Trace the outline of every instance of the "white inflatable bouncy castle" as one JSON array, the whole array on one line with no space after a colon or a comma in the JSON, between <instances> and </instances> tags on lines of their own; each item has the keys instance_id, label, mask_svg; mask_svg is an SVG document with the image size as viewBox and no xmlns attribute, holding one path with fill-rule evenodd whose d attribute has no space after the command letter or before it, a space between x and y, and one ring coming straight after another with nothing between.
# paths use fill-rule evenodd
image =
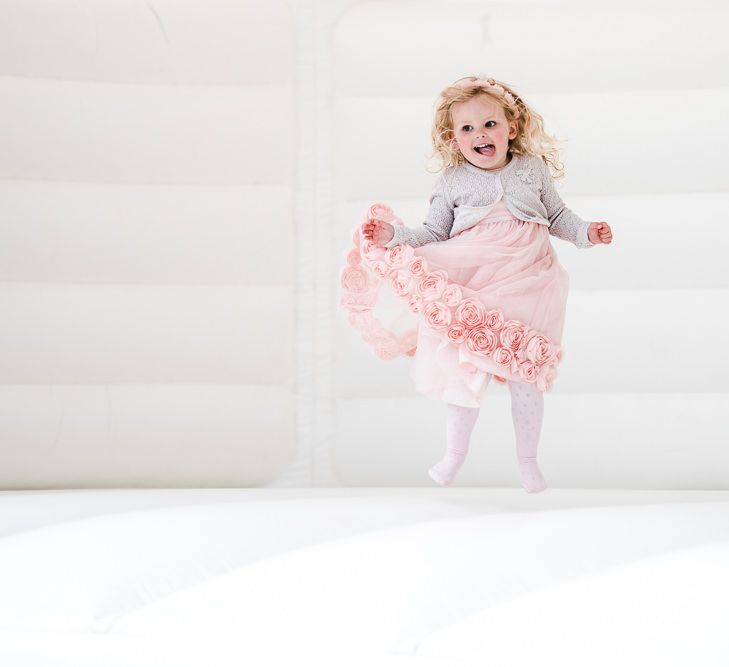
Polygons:
<instances>
[{"instance_id":1,"label":"white inflatable bouncy castle","mask_svg":"<svg viewBox=\"0 0 729 667\"><path fill-rule=\"evenodd\" d=\"M721 2L524 3L324 0L100 1L0 0L0 664L15 667L298 665L681 665L724 666L729 660L724 601L729 593L729 451L726 330L729 314L725 213L729 197L723 157L729 147L728 9ZM561 144L565 175L556 185L570 208L586 220L608 220L616 240L585 252L556 238L552 246L570 277L559 375L548 395L538 454L549 488L536 496L519 487L508 388L495 382L486 390L468 458L451 489L436 487L425 473L444 449L446 406L414 392L409 354L388 358L365 346L341 307L341 271L355 232L372 203L385 201L409 228L422 224L435 175L427 171L434 100L444 85L471 74L509 82L532 103Z\"/></svg>"}]
</instances>

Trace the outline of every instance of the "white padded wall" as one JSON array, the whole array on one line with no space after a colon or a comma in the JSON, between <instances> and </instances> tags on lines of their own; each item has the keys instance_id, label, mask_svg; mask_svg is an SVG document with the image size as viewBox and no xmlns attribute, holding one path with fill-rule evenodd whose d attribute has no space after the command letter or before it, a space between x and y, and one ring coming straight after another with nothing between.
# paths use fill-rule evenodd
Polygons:
<instances>
[{"instance_id":1,"label":"white padded wall","mask_svg":"<svg viewBox=\"0 0 729 667\"><path fill-rule=\"evenodd\" d=\"M259 0L182 3L170 0L65 2L33 0L0 3L0 313L0 487L13 489L85 486L238 486L269 483L294 459L296 439L296 361L295 164L291 158L298 125L295 80L296 21L285 1Z\"/></svg>"},{"instance_id":2,"label":"white padded wall","mask_svg":"<svg viewBox=\"0 0 729 667\"><path fill-rule=\"evenodd\" d=\"M724 254L729 244L729 227L723 222L729 199L725 162L729 139L725 118L729 115L729 44L723 36L729 13L724 3L560 3L546 1L537 3L466 3L366 2L351 8L338 23L334 37L335 158L336 264L365 208L374 201L388 201L411 227L422 222L434 176L425 171L433 104L441 87L462 76L482 73L511 83L543 115L548 130L568 140L562 153L568 176L557 184L568 206L587 220L608 220L616 234L613 245L582 250L553 237L552 243L572 280L564 335L565 357L554 391L546 395L540 457L550 485L655 488L729 488L729 433L724 416L729 408L726 386L729 356L723 342L729 317L729 281ZM336 322L335 433L337 467L344 484L430 484L426 471L442 454L445 435L445 405L414 394L408 359L381 362L361 342L341 316ZM488 388L467 463L459 474L458 485L518 485L508 389L493 382Z\"/></svg>"},{"instance_id":3,"label":"white padded wall","mask_svg":"<svg viewBox=\"0 0 729 667\"><path fill-rule=\"evenodd\" d=\"M337 303L342 252L368 203L388 200L410 225L420 224L434 177L424 170L432 105L440 86L467 73L489 73L512 83L543 113L549 129L568 141L563 153L569 175L559 186L569 206L585 218L610 220L617 238L611 247L580 251L554 238L553 243L572 280L564 338L567 354L555 392L548 396L540 456L551 486L728 488L729 453L725 426L727 353L719 344L706 353L704 328L715 338L726 327L728 278L722 262L729 232L720 222L729 199L722 161L727 142L726 11L719 2L595 2L541 0L531 3L323 0L44 2L0 1L0 333L0 487L322 485L430 485L425 472L442 450L445 408L414 393L407 359L383 362L373 356L346 323ZM507 391L492 384L460 484L517 485Z\"/></svg>"}]
</instances>

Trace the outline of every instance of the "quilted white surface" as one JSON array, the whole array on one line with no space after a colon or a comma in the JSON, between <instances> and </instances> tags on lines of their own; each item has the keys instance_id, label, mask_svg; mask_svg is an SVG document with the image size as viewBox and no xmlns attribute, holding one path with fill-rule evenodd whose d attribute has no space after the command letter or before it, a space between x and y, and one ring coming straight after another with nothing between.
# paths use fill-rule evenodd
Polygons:
<instances>
[{"instance_id":1,"label":"quilted white surface","mask_svg":"<svg viewBox=\"0 0 729 667\"><path fill-rule=\"evenodd\" d=\"M0 494L0 586L0 659L9 665L86 664L101 656L130 667L152 664L203 665L213 656L223 666L252 660L265 665L296 655L300 664L350 655L419 664L524 664L523 659L541 659L546 664L581 665L596 645L602 650L595 664L606 665L625 647L623 664L683 665L691 647L701 647L702 664L721 665L729 658L729 646L720 631L722 600L729 591L729 498L726 492L626 492L566 491L533 497L510 489L290 490L7 492Z\"/></svg>"},{"instance_id":2,"label":"quilted white surface","mask_svg":"<svg viewBox=\"0 0 729 667\"><path fill-rule=\"evenodd\" d=\"M244 2L52 2L0 2L0 166L0 310L4 315L0 334L0 488L51 488L85 486L244 486L271 483L293 462L297 444L297 265L295 247L295 167L291 141L300 118L295 101L296 17L285 1L251 0Z\"/></svg>"}]
</instances>

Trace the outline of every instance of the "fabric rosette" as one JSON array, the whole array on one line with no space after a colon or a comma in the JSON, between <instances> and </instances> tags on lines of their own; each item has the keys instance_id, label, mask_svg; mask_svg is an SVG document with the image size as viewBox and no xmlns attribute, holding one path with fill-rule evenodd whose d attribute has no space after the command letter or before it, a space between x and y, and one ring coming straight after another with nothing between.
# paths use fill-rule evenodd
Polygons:
<instances>
[{"instance_id":1,"label":"fabric rosette","mask_svg":"<svg viewBox=\"0 0 729 667\"><path fill-rule=\"evenodd\" d=\"M483 356L490 356L496 348L498 340L495 334L490 330L484 326L479 326L469 330L466 339L466 344L469 350L475 354Z\"/></svg>"},{"instance_id":2,"label":"fabric rosette","mask_svg":"<svg viewBox=\"0 0 729 667\"><path fill-rule=\"evenodd\" d=\"M450 325L447 332L447 336L450 342L455 343L459 343L465 340L467 332L467 329L463 325L456 323Z\"/></svg>"},{"instance_id":3,"label":"fabric rosette","mask_svg":"<svg viewBox=\"0 0 729 667\"><path fill-rule=\"evenodd\" d=\"M391 270L387 263L381 260L377 260L371 263L371 269L377 276L381 278L385 278L389 274Z\"/></svg>"},{"instance_id":4,"label":"fabric rosette","mask_svg":"<svg viewBox=\"0 0 729 667\"><path fill-rule=\"evenodd\" d=\"M494 352L492 356L495 363L502 367L506 369L510 368L514 360L514 355L512 351L508 348L504 347L498 347Z\"/></svg>"},{"instance_id":5,"label":"fabric rosette","mask_svg":"<svg viewBox=\"0 0 729 667\"><path fill-rule=\"evenodd\" d=\"M448 278L446 272L440 270L425 274L417 283L417 294L422 297L424 301L432 301L440 298L448 283Z\"/></svg>"},{"instance_id":6,"label":"fabric rosette","mask_svg":"<svg viewBox=\"0 0 729 667\"><path fill-rule=\"evenodd\" d=\"M399 270L391 274L390 282L396 294L402 297L407 296L409 287L412 277L407 271Z\"/></svg>"},{"instance_id":7,"label":"fabric rosette","mask_svg":"<svg viewBox=\"0 0 729 667\"><path fill-rule=\"evenodd\" d=\"M526 327L523 323L513 320L507 320L500 331L500 341L502 345L510 350L514 353L520 348L526 332Z\"/></svg>"},{"instance_id":8,"label":"fabric rosette","mask_svg":"<svg viewBox=\"0 0 729 667\"><path fill-rule=\"evenodd\" d=\"M425 306L423 310L423 316L427 324L433 329L438 330L445 329L451 324L451 311L449 307L440 301L432 301Z\"/></svg>"},{"instance_id":9,"label":"fabric rosette","mask_svg":"<svg viewBox=\"0 0 729 667\"><path fill-rule=\"evenodd\" d=\"M401 244L396 244L384 252L384 261L392 268L400 268L408 264L412 258L414 253L412 246Z\"/></svg>"},{"instance_id":10,"label":"fabric rosette","mask_svg":"<svg viewBox=\"0 0 729 667\"><path fill-rule=\"evenodd\" d=\"M485 307L479 302L471 298L468 298L461 301L456 310L455 317L457 322L469 329L479 327L485 323L486 313Z\"/></svg>"},{"instance_id":11,"label":"fabric rosette","mask_svg":"<svg viewBox=\"0 0 729 667\"><path fill-rule=\"evenodd\" d=\"M495 332L499 331L503 328L504 324L504 319L503 315L499 309L493 309L486 312L485 319L485 326L491 330Z\"/></svg>"},{"instance_id":12,"label":"fabric rosette","mask_svg":"<svg viewBox=\"0 0 729 667\"><path fill-rule=\"evenodd\" d=\"M365 292L370 286L370 281L369 276L365 269L358 265L353 266L348 264L341 272L341 285L343 289L349 292L360 293Z\"/></svg>"},{"instance_id":13,"label":"fabric rosette","mask_svg":"<svg viewBox=\"0 0 729 667\"><path fill-rule=\"evenodd\" d=\"M416 256L411 259L408 265L408 271L415 276L424 276L427 272L427 263L425 259L421 256Z\"/></svg>"},{"instance_id":14,"label":"fabric rosette","mask_svg":"<svg viewBox=\"0 0 729 667\"><path fill-rule=\"evenodd\" d=\"M389 205L382 203L375 203L368 208L365 217L365 221L376 220L393 224L396 218L392 209Z\"/></svg>"},{"instance_id":15,"label":"fabric rosette","mask_svg":"<svg viewBox=\"0 0 729 667\"><path fill-rule=\"evenodd\" d=\"M360 248L361 255L366 259L372 261L382 260L385 255L385 248L378 246L372 241L363 239Z\"/></svg>"},{"instance_id":16,"label":"fabric rosette","mask_svg":"<svg viewBox=\"0 0 729 667\"><path fill-rule=\"evenodd\" d=\"M454 284L449 284L443 291L441 298L444 303L451 307L457 307L463 299L462 291L458 285Z\"/></svg>"},{"instance_id":17,"label":"fabric rosette","mask_svg":"<svg viewBox=\"0 0 729 667\"><path fill-rule=\"evenodd\" d=\"M539 374L539 369L538 365L531 362L527 360L523 362L519 365L518 370L519 374L523 381L530 383L535 383Z\"/></svg>"},{"instance_id":18,"label":"fabric rosette","mask_svg":"<svg viewBox=\"0 0 729 667\"><path fill-rule=\"evenodd\" d=\"M536 332L532 332L527 339L525 347L527 359L535 364L542 365L548 362L555 357L558 351L546 337Z\"/></svg>"},{"instance_id":19,"label":"fabric rosette","mask_svg":"<svg viewBox=\"0 0 729 667\"><path fill-rule=\"evenodd\" d=\"M346 252L345 257L347 265L351 266L355 266L360 263L362 259L359 248L355 246L355 248L350 249Z\"/></svg>"}]
</instances>

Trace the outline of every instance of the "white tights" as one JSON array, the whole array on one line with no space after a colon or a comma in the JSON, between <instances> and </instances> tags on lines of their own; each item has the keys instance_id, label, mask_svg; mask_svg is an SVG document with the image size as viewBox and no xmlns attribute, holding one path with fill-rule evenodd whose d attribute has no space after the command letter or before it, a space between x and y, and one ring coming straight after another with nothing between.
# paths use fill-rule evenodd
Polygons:
<instances>
[{"instance_id":1,"label":"white tights","mask_svg":"<svg viewBox=\"0 0 729 667\"><path fill-rule=\"evenodd\" d=\"M517 460L523 488L530 493L540 492L547 487L537 463L537 451L543 418L543 393L530 383L508 381L511 397L512 416L516 441ZM481 409L447 404L446 451L443 459L429 470L430 477L439 484L445 485L450 483L461 466L468 452L470 437Z\"/></svg>"},{"instance_id":2,"label":"white tights","mask_svg":"<svg viewBox=\"0 0 729 667\"><path fill-rule=\"evenodd\" d=\"M543 392L537 389L534 384L508 381L511 397L512 417L515 433L517 457L522 485L527 492L540 492L546 488L546 484L537 463L537 451L543 419Z\"/></svg>"}]
</instances>

